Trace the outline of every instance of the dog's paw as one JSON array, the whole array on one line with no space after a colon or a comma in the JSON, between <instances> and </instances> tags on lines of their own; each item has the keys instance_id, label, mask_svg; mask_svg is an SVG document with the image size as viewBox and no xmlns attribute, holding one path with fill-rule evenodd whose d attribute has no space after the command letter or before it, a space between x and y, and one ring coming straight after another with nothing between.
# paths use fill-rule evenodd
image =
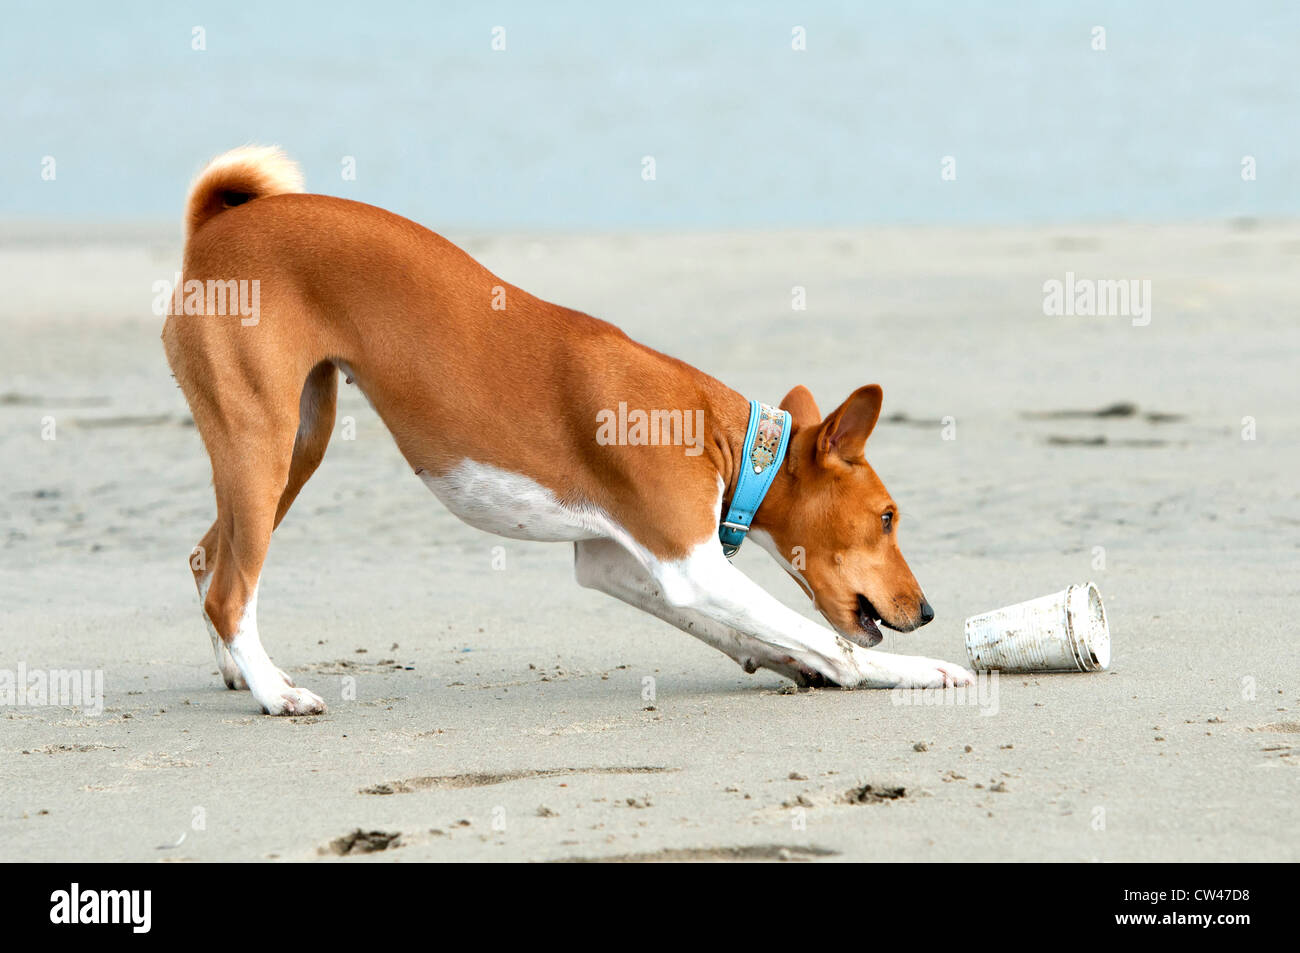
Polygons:
<instances>
[{"instance_id":1,"label":"dog's paw","mask_svg":"<svg viewBox=\"0 0 1300 953\"><path fill-rule=\"evenodd\" d=\"M945 687L959 687L973 685L976 678L972 672L961 666L947 662L939 662L937 667L945 676Z\"/></svg>"},{"instance_id":2,"label":"dog's paw","mask_svg":"<svg viewBox=\"0 0 1300 953\"><path fill-rule=\"evenodd\" d=\"M961 666L941 660L917 657L909 660L913 664L897 687L904 688L932 688L939 689L964 686L975 683L973 674Z\"/></svg>"},{"instance_id":3,"label":"dog's paw","mask_svg":"<svg viewBox=\"0 0 1300 953\"><path fill-rule=\"evenodd\" d=\"M327 706L321 698L308 690L287 684L282 687L258 699L265 713L270 715L285 716L321 714L327 712Z\"/></svg>"}]
</instances>

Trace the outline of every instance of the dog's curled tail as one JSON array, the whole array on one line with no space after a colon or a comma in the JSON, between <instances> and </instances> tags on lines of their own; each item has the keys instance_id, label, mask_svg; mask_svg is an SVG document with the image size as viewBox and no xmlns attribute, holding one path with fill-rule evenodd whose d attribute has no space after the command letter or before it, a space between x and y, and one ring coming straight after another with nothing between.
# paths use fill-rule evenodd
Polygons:
<instances>
[{"instance_id":1,"label":"dog's curled tail","mask_svg":"<svg viewBox=\"0 0 1300 953\"><path fill-rule=\"evenodd\" d=\"M287 157L278 147L248 145L228 151L209 162L194 180L189 192L186 207L186 239L192 236L205 222L225 209L259 198L284 193L299 193L304 191L303 177L297 164Z\"/></svg>"}]
</instances>

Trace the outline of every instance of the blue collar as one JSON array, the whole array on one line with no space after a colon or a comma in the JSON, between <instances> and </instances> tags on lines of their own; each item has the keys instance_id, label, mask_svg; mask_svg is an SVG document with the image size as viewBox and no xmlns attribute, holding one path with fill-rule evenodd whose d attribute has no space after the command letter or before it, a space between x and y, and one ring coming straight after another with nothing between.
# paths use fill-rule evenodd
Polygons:
<instances>
[{"instance_id":1,"label":"blue collar","mask_svg":"<svg viewBox=\"0 0 1300 953\"><path fill-rule=\"evenodd\" d=\"M730 558L738 551L784 459L793 427L791 413L751 400L747 432L742 450L738 477L729 508L719 527L719 535L725 555Z\"/></svg>"}]
</instances>

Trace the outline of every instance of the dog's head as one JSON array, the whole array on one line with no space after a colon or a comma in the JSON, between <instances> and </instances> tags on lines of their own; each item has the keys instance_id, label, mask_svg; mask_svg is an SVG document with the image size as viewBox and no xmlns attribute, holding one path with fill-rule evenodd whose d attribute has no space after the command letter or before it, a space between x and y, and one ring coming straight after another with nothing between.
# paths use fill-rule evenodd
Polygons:
<instances>
[{"instance_id":1,"label":"dog's head","mask_svg":"<svg viewBox=\"0 0 1300 953\"><path fill-rule=\"evenodd\" d=\"M858 644L872 646L881 642L880 623L899 631L911 631L929 622L935 615L898 548L899 512L892 498L864 456L864 446L877 421L882 403L882 389L875 384L861 387L823 420L809 391L799 385L779 405L792 414L794 425L785 466L789 479L777 482L782 491L770 495L756 528L766 532L787 570L809 590L815 605L836 631Z\"/></svg>"}]
</instances>

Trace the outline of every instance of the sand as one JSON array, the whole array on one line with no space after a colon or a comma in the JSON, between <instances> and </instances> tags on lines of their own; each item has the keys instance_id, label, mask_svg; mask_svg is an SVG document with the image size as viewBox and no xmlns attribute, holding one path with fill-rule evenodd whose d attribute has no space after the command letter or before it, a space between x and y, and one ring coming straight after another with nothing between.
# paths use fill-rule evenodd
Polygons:
<instances>
[{"instance_id":1,"label":"sand","mask_svg":"<svg viewBox=\"0 0 1300 953\"><path fill-rule=\"evenodd\" d=\"M1295 612L1300 438L1294 286L1300 225L1243 222L1192 226L915 229L701 235L451 236L504 277L542 296L612 319L637 338L697 364L747 394L777 401L792 384L807 384L826 410L863 382L884 385L885 414L867 454L902 507L901 545L938 615L915 634L887 634L883 649L962 660L965 616L1093 579L1106 599L1116 651L1109 673L1002 677L996 707L900 705L889 692L792 691L773 673L751 675L689 636L572 582L570 547L496 539L459 523L414 478L360 394L345 388L339 416L355 418L355 440L339 438L274 539L260 596L261 631L273 659L332 705L325 717L273 720L219 683L185 558L214 515L207 460L162 356L150 285L178 267L174 229L7 228L0 232L0 527L0 669L90 669L104 673L104 713L33 704L0 707L0 856L29 860L789 860L1297 860L1300 748ZM1043 282L1065 276L1152 281L1152 319L1043 315ZM812 615L800 591L760 552L747 546L738 563L790 604ZM793 287L806 288L807 310L791 310Z\"/></svg>"}]
</instances>

